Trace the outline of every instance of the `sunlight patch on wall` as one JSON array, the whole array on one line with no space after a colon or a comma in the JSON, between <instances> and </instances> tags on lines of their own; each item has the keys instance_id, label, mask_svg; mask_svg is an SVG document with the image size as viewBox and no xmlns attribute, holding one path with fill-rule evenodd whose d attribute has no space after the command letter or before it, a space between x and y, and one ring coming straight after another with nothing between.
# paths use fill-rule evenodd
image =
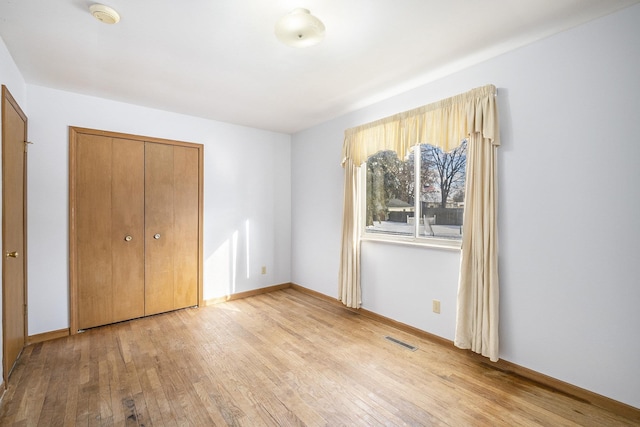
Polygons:
<instances>
[{"instance_id":1,"label":"sunlight patch on wall","mask_svg":"<svg viewBox=\"0 0 640 427\"><path fill-rule=\"evenodd\" d=\"M222 297L231 295L236 292L237 278L238 238L238 231L236 230L229 239L225 240L215 251L214 253L205 260L204 268L205 272L204 277L205 277L203 293L204 300Z\"/></svg>"},{"instance_id":2,"label":"sunlight patch on wall","mask_svg":"<svg viewBox=\"0 0 640 427\"><path fill-rule=\"evenodd\" d=\"M245 237L246 259L246 276L248 280L250 277L250 223L248 218L245 222Z\"/></svg>"}]
</instances>

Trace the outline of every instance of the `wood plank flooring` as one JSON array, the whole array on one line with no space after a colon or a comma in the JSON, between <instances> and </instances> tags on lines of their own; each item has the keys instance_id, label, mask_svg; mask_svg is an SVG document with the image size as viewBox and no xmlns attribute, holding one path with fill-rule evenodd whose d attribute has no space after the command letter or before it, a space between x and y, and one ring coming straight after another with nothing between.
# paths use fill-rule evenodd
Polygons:
<instances>
[{"instance_id":1,"label":"wood plank flooring","mask_svg":"<svg viewBox=\"0 0 640 427\"><path fill-rule=\"evenodd\" d=\"M243 426L630 426L635 422L579 400L478 363L463 352L411 335L296 290L287 289L198 309L188 309L89 330L77 335L27 346L14 371L0 409L0 425L5 426ZM419 348L416 352L384 339L388 335Z\"/></svg>"}]
</instances>

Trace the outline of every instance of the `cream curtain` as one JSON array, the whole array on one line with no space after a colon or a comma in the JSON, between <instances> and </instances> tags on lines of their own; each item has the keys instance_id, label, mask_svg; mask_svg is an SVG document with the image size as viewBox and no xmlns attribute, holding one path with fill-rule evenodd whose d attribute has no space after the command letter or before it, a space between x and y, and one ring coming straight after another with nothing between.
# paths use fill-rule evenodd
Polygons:
<instances>
[{"instance_id":1,"label":"cream curtain","mask_svg":"<svg viewBox=\"0 0 640 427\"><path fill-rule=\"evenodd\" d=\"M347 307L356 308L361 308L360 264L360 242L359 238L360 222L360 218L358 206L360 206L359 188L359 174L358 169L349 158L343 164L345 171L343 220L341 260L339 275L339 300L343 302Z\"/></svg>"},{"instance_id":2,"label":"cream curtain","mask_svg":"<svg viewBox=\"0 0 640 427\"><path fill-rule=\"evenodd\" d=\"M497 212L496 161L496 146L491 140L485 139L478 133L472 133L469 138L467 156L465 207L463 221L463 237L457 302L455 346L465 349L470 349L487 357L492 361L498 361L498 315L499 295L497 231L496 226Z\"/></svg>"},{"instance_id":3,"label":"cream curtain","mask_svg":"<svg viewBox=\"0 0 640 427\"><path fill-rule=\"evenodd\" d=\"M460 277L458 295L455 345L483 354L493 360L498 359L498 293L496 208L497 204L495 151L499 143L499 131L495 86L487 85L456 96L357 127L346 130L342 158L345 175L342 245L339 280L339 298L347 307L359 308L361 304L360 265L360 225L358 183L360 165L371 155L383 150L392 150L404 157L414 145L425 143L450 151L467 138L468 142L466 192Z\"/></svg>"}]
</instances>

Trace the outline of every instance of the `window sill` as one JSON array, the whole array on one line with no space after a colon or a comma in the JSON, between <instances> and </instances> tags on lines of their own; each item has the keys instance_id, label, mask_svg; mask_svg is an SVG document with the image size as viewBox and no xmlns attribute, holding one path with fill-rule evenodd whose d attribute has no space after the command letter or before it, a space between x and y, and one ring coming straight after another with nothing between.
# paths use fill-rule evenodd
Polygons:
<instances>
[{"instance_id":1,"label":"window sill","mask_svg":"<svg viewBox=\"0 0 640 427\"><path fill-rule=\"evenodd\" d=\"M458 240L442 239L434 238L430 239L422 238L394 236L378 235L374 235L367 233L360 236L360 241L375 242L390 244L395 244L405 246L409 246L429 248L452 250L460 250L462 242Z\"/></svg>"}]
</instances>

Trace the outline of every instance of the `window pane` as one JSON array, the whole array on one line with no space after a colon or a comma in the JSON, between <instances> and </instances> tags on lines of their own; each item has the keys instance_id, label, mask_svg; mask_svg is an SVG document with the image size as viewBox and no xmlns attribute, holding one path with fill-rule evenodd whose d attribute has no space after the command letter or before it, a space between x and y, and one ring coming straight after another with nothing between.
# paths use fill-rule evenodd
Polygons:
<instances>
[{"instance_id":1,"label":"window pane","mask_svg":"<svg viewBox=\"0 0 640 427\"><path fill-rule=\"evenodd\" d=\"M366 214L365 223L367 232L381 233L397 235L414 235L414 190L415 186L413 156L405 160L400 160L394 151L383 151L369 157L367 164L366 189Z\"/></svg>"},{"instance_id":2,"label":"window pane","mask_svg":"<svg viewBox=\"0 0 640 427\"><path fill-rule=\"evenodd\" d=\"M466 153L467 143L466 139L461 145L447 153L434 146L424 144L420 146L421 160L421 188L420 195L422 218L421 237L432 237L461 240L462 236L462 225L465 191Z\"/></svg>"}]
</instances>

